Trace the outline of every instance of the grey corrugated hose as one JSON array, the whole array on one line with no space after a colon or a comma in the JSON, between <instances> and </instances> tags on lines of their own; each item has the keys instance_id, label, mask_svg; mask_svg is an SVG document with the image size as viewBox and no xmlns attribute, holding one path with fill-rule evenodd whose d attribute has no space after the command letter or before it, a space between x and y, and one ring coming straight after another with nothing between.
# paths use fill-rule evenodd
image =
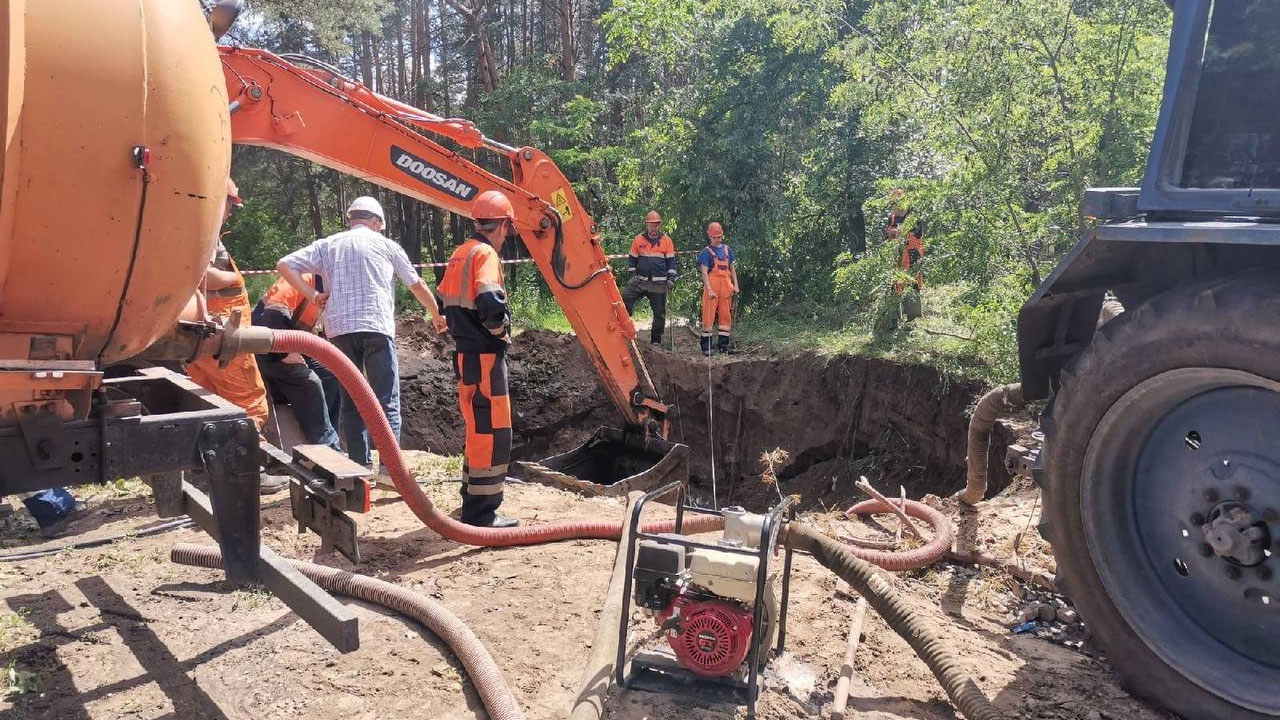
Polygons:
<instances>
[{"instance_id":1,"label":"grey corrugated hose","mask_svg":"<svg viewBox=\"0 0 1280 720\"><path fill-rule=\"evenodd\" d=\"M810 553L814 559L844 580L867 601L895 632L899 634L925 662L953 703L968 720L1003 720L1005 716L995 708L965 670L956 654L949 649L942 635L936 631L933 622L915 614L875 567L853 555L844 544L824 534L809 524L794 522L787 527L787 542L794 549Z\"/></svg>"}]
</instances>

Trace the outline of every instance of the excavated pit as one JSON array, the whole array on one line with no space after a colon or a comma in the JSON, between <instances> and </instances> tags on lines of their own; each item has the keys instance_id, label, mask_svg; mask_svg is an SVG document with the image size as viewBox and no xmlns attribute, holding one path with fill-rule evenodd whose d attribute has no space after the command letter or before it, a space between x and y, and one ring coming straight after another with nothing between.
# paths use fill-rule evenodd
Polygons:
<instances>
[{"instance_id":1,"label":"excavated pit","mask_svg":"<svg viewBox=\"0 0 1280 720\"><path fill-rule=\"evenodd\" d=\"M696 353L696 345L677 344L676 351L645 348L645 360L663 398L678 408L669 439L691 446L690 471L694 496L709 501L712 485L712 456L716 457L714 485L719 502L761 509L776 501L778 490L762 481L761 454L779 447L790 457L775 469L782 494L800 494L802 507L842 507L860 498L853 485L859 474L890 495L902 484L910 497L951 494L964 486L967 422L973 404L986 387L947 379L933 367L851 356L828 358L807 354L784 358L732 357L707 360ZM516 337L509 358L516 459L536 459L580 445L600 425L617 425L620 419L600 388L599 380L575 337L532 330ZM401 325L400 348L404 426L402 442L406 448L453 454L462 452L463 436L448 345L415 319ZM991 453L989 492L995 493L1010 482L1001 450L1015 438L1012 426L997 422L991 441L1001 452Z\"/></svg>"}]
</instances>

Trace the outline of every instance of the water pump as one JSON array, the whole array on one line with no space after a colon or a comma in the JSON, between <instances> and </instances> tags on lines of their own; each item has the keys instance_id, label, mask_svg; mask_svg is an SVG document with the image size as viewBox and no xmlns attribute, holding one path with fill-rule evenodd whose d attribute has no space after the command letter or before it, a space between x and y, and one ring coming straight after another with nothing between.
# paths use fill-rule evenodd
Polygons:
<instances>
[{"instance_id":1,"label":"water pump","mask_svg":"<svg viewBox=\"0 0 1280 720\"><path fill-rule=\"evenodd\" d=\"M628 600L651 614L665 643L638 650L630 663L630 675L621 672L620 684L642 689L667 690L673 679L678 686L700 681L740 691L752 714L758 690L758 674L773 647L781 651L785 630L785 613L791 553L787 552L782 572L770 569L780 527L792 504L788 499L765 514L750 513L736 506L716 512L678 504L676 533L654 535L639 533L630 540L630 570L624 590ZM707 541L680 534L681 518L688 512L723 515L726 524L722 538ZM626 638L629 612L625 612L620 637ZM632 521L637 523L643 501L637 505ZM653 492L645 499L670 491L670 486Z\"/></svg>"}]
</instances>

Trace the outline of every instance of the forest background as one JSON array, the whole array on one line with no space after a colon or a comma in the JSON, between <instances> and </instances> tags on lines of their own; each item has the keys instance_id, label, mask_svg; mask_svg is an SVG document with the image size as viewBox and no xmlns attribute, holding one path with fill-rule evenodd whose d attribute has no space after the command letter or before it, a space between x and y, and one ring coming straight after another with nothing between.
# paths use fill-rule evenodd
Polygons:
<instances>
[{"instance_id":1,"label":"forest background","mask_svg":"<svg viewBox=\"0 0 1280 720\"><path fill-rule=\"evenodd\" d=\"M558 163L601 228L608 252L625 252L648 210L659 210L679 250L700 249L708 221L719 220L737 256L742 289L737 339L745 346L863 353L931 363L957 375L1007 381L1018 374L1014 336L1018 308L1088 226L1078 210L1085 187L1138 184L1161 95L1170 13L1158 0L252 0L247 14L223 42L312 55L379 92L440 115L467 118L500 142L543 149ZM342 228L342 210L356 194L376 193L388 211L388 231L416 261L443 261L469 229L467 220L278 152L238 146L232 164L247 204L230 225L227 245L244 268L271 268L288 251ZM883 232L894 188L903 188L911 224L922 223L926 248L922 319L896 323L900 298L892 291L900 247ZM525 264L507 272L516 321L528 326L565 326L539 274ZM687 318L697 311L701 286L691 257L684 256L670 314Z\"/></svg>"}]
</instances>

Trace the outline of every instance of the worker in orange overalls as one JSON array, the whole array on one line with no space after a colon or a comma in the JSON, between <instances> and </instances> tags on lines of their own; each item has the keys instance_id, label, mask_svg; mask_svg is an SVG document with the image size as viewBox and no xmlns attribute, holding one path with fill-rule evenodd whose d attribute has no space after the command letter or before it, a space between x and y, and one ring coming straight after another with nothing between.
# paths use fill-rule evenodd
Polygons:
<instances>
[{"instance_id":1,"label":"worker in orange overalls","mask_svg":"<svg viewBox=\"0 0 1280 720\"><path fill-rule=\"evenodd\" d=\"M914 269L914 278L912 283L915 290L920 291L924 286L923 271L919 266L924 257L924 248L921 236L921 230L918 225L908 231L906 242L902 242L899 269L904 274L911 275ZM905 282L899 278L894 285L895 292L901 294L905 288Z\"/></svg>"},{"instance_id":2,"label":"worker in orange overalls","mask_svg":"<svg viewBox=\"0 0 1280 720\"><path fill-rule=\"evenodd\" d=\"M201 357L186 365L187 373L194 382L242 408L260 431L265 425L268 415L268 405L264 384L253 354L244 354L233 357L225 367L221 367L218 360L210 356ZM206 303L209 314L229 318L233 310L241 310L240 326L251 325L252 309L243 277L219 238L214 254L206 271L204 282ZM236 184L228 177L226 202L223 215L223 224L229 219L233 210L244 206Z\"/></svg>"},{"instance_id":3,"label":"worker in orange overalls","mask_svg":"<svg viewBox=\"0 0 1280 720\"><path fill-rule=\"evenodd\" d=\"M734 255L730 247L723 243L724 232L720 222L711 222L707 229L708 245L699 253L698 262L704 283L702 314L701 350L704 356L711 356L711 341L714 322L718 341L718 349L725 353L731 352L732 310L732 299L739 291Z\"/></svg>"},{"instance_id":4,"label":"worker in orange overalls","mask_svg":"<svg viewBox=\"0 0 1280 720\"><path fill-rule=\"evenodd\" d=\"M450 334L456 345L454 368L458 384L460 408L466 429L460 521L477 526L499 528L516 526L519 521L498 515L512 446L511 406L508 391L506 352L510 337L510 321L499 252L508 234L514 234L515 210L510 200L500 191L492 190L481 193L473 204L474 232L451 254L439 290Z\"/></svg>"}]
</instances>

